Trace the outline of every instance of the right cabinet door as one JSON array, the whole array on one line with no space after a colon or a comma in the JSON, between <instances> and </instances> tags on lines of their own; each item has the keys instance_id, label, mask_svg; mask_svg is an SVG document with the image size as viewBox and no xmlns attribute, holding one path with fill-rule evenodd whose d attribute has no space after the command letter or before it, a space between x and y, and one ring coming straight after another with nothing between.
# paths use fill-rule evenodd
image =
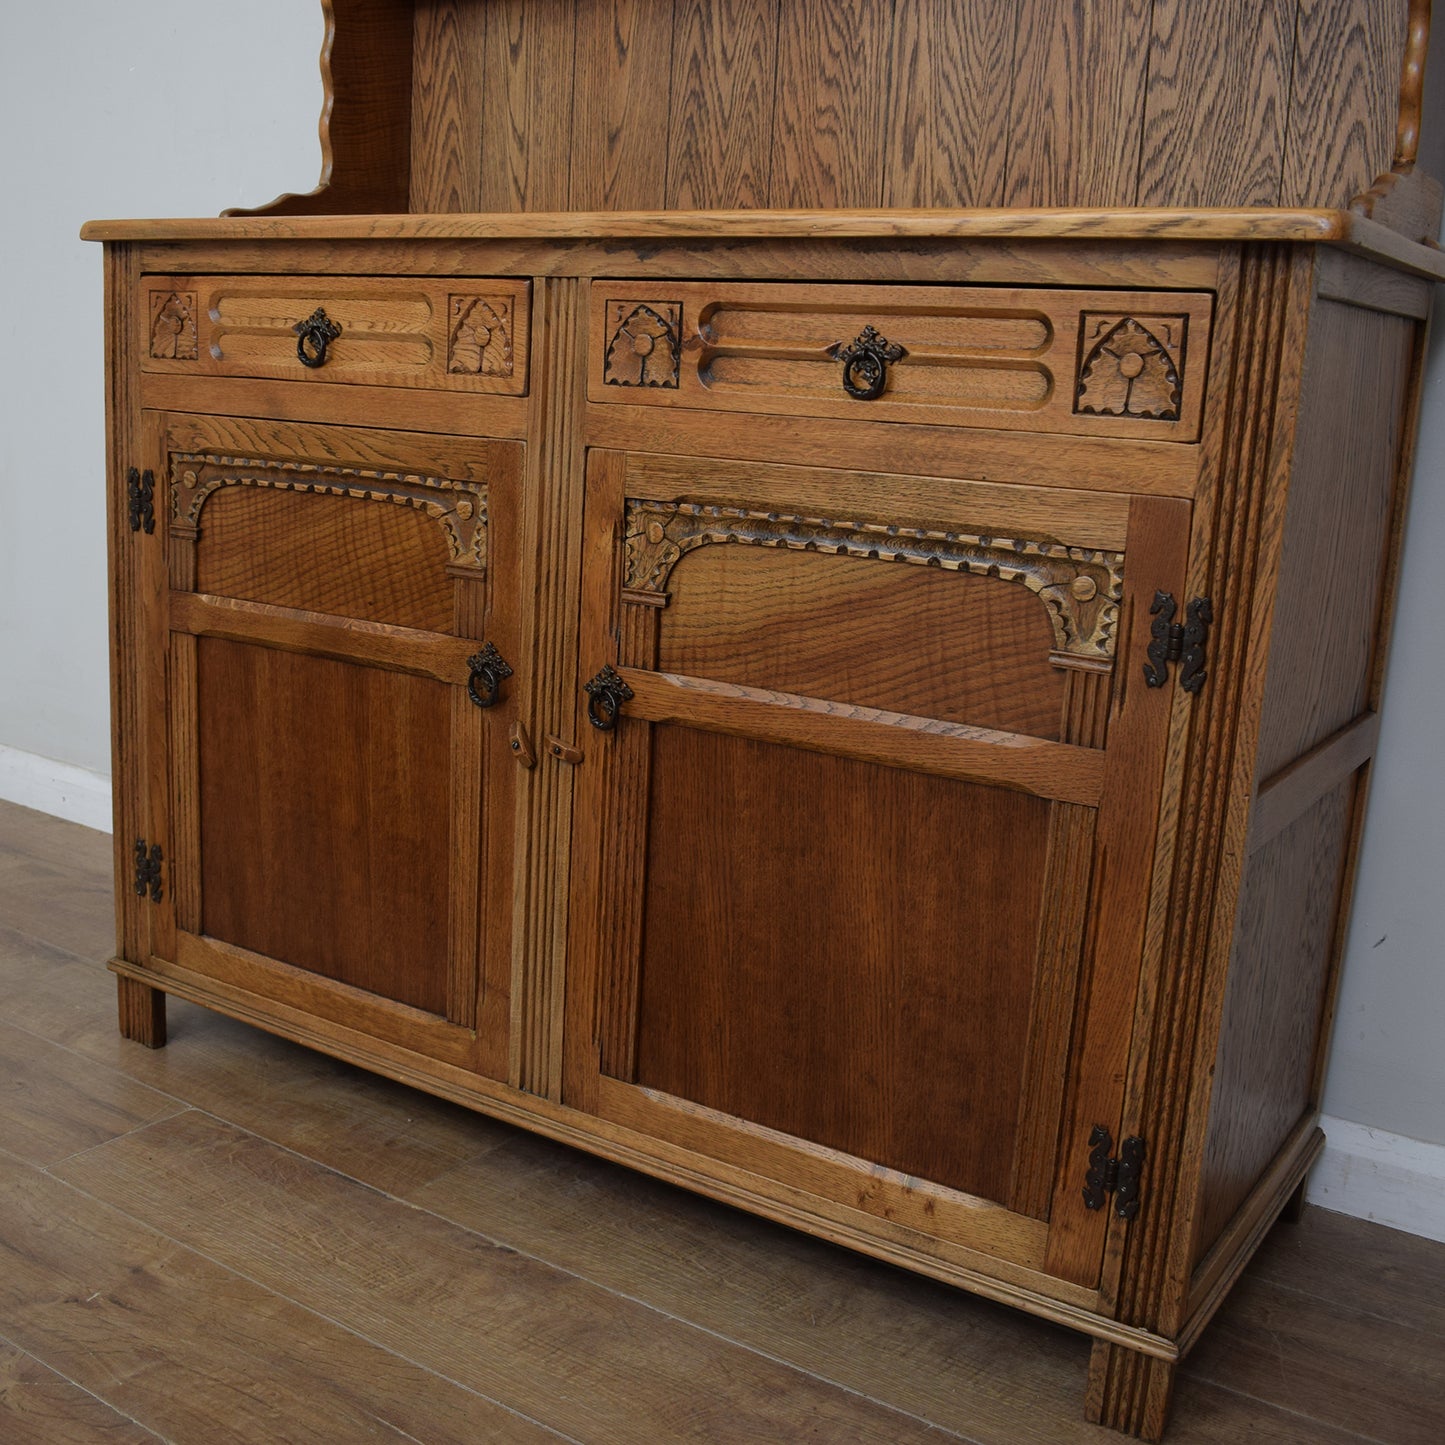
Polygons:
<instances>
[{"instance_id":1,"label":"right cabinet door","mask_svg":"<svg viewBox=\"0 0 1445 1445\"><path fill-rule=\"evenodd\" d=\"M840 1233L882 1231L1065 1290L1097 1285L1106 1217L1082 1199L1092 1126L1117 1129L1155 846L1172 689L1144 685L1152 594L1182 585L1190 506L1176 499L597 451L590 454L578 729L588 753L578 778L565 1090L570 1103L687 1152L687 1168Z\"/></svg>"}]
</instances>

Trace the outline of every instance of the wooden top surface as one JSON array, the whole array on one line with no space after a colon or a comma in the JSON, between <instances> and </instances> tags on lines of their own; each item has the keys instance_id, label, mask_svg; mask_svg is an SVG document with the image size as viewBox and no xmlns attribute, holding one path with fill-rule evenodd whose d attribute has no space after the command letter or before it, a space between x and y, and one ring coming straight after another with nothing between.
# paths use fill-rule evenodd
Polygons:
<instances>
[{"instance_id":1,"label":"wooden top surface","mask_svg":"<svg viewBox=\"0 0 1445 1445\"><path fill-rule=\"evenodd\" d=\"M299 216L230 216L215 218L91 221L81 229L82 239L111 242L396 240L639 240L758 239L939 240L1220 241L1293 242L1337 245L1434 279L1445 280L1445 251L1409 240L1377 222L1349 210L1242 208L1182 209L982 208L966 210L785 210L585 212Z\"/></svg>"}]
</instances>

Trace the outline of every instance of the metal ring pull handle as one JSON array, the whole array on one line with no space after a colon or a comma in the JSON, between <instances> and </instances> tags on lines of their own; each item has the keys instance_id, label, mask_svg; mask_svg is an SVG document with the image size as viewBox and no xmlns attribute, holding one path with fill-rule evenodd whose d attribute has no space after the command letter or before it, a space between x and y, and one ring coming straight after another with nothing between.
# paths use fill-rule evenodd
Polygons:
<instances>
[{"instance_id":1,"label":"metal ring pull handle","mask_svg":"<svg viewBox=\"0 0 1445 1445\"><path fill-rule=\"evenodd\" d=\"M586 684L584 689L588 696L587 708L589 721L594 728L606 732L614 729L623 704L634 697L633 691L609 663Z\"/></svg>"},{"instance_id":2,"label":"metal ring pull handle","mask_svg":"<svg viewBox=\"0 0 1445 1445\"><path fill-rule=\"evenodd\" d=\"M890 343L870 324L850 344L836 343L831 349L833 356L842 363L842 385L848 395L858 400L869 401L879 398L887 387L889 365L903 359L908 353L902 346Z\"/></svg>"},{"instance_id":3,"label":"metal ring pull handle","mask_svg":"<svg viewBox=\"0 0 1445 1445\"><path fill-rule=\"evenodd\" d=\"M328 317L323 308L318 307L309 318L296 324L292 329L297 335L297 357L304 366L314 369L325 365L329 344L341 335L342 328Z\"/></svg>"},{"instance_id":4,"label":"metal ring pull handle","mask_svg":"<svg viewBox=\"0 0 1445 1445\"><path fill-rule=\"evenodd\" d=\"M499 701L502 682L514 673L492 642L487 642L481 650L467 659L470 672L467 683L468 696L474 705L484 709L492 707Z\"/></svg>"}]
</instances>

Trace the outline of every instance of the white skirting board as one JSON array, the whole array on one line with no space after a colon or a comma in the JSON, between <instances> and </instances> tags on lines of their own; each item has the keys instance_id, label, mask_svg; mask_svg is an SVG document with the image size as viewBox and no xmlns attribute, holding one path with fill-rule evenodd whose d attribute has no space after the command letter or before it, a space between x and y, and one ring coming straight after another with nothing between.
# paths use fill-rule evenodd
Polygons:
<instances>
[{"instance_id":1,"label":"white skirting board","mask_svg":"<svg viewBox=\"0 0 1445 1445\"><path fill-rule=\"evenodd\" d=\"M112 830L112 788L109 776L0 744L0 799L106 832Z\"/></svg>"},{"instance_id":2,"label":"white skirting board","mask_svg":"<svg viewBox=\"0 0 1445 1445\"><path fill-rule=\"evenodd\" d=\"M1373 1221L1428 1238L1445 1241L1445 1146L1421 1142L1327 1115L1320 1121L1327 1137L1326 1150L1312 1172L1307 1190L1309 1202L1330 1210ZM0 798L106 832L112 825L110 777L0 744Z\"/></svg>"},{"instance_id":3,"label":"white skirting board","mask_svg":"<svg viewBox=\"0 0 1445 1445\"><path fill-rule=\"evenodd\" d=\"M1326 1150L1312 1171L1307 1190L1308 1201L1321 1207L1439 1241L1445 1241L1445 1145L1423 1142L1327 1115L1320 1120L1327 1139Z\"/></svg>"}]
</instances>

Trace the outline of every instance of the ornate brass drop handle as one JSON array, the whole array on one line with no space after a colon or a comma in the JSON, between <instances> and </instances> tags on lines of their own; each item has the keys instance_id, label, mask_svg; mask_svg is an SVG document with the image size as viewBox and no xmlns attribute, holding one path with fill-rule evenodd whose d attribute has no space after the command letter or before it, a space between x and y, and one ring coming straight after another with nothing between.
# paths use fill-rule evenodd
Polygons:
<instances>
[{"instance_id":1,"label":"ornate brass drop handle","mask_svg":"<svg viewBox=\"0 0 1445 1445\"><path fill-rule=\"evenodd\" d=\"M513 674L513 670L502 657L494 644L488 641L480 651L467 659L470 672L467 683L467 690L470 700L479 708L490 708L499 701L502 682Z\"/></svg>"},{"instance_id":2,"label":"ornate brass drop handle","mask_svg":"<svg viewBox=\"0 0 1445 1445\"><path fill-rule=\"evenodd\" d=\"M297 335L297 357L304 366L314 369L325 365L329 344L340 336L342 328L328 317L323 308L318 307L309 318L296 324L292 329Z\"/></svg>"},{"instance_id":3,"label":"ornate brass drop handle","mask_svg":"<svg viewBox=\"0 0 1445 1445\"><path fill-rule=\"evenodd\" d=\"M623 703L635 697L633 691L609 663L586 684L584 689L588 696L587 708L589 721L594 728L606 732L614 729Z\"/></svg>"},{"instance_id":4,"label":"ornate brass drop handle","mask_svg":"<svg viewBox=\"0 0 1445 1445\"><path fill-rule=\"evenodd\" d=\"M881 396L887 387L889 365L900 360L908 354L903 346L890 343L870 324L850 344L835 343L831 350L834 357L842 363L842 384L847 394L858 400L871 401Z\"/></svg>"}]
</instances>

